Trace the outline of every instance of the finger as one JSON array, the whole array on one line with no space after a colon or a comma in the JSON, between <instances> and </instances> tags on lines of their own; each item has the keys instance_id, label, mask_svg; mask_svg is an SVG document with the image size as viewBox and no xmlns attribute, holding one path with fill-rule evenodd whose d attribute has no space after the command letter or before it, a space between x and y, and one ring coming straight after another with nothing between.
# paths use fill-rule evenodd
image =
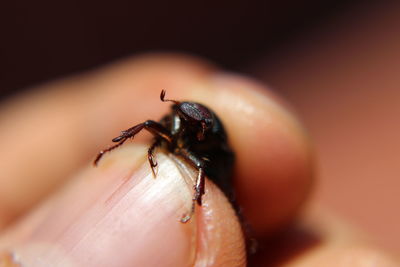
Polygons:
<instances>
[{"instance_id":1,"label":"finger","mask_svg":"<svg viewBox=\"0 0 400 267\"><path fill-rule=\"evenodd\" d=\"M259 235L270 232L293 216L309 191L312 167L308 143L297 121L278 103L276 98L264 88L253 82L231 75L219 75L195 61L168 59L161 60L157 57L137 60L132 63L118 65L99 72L88 77L57 85L57 91L63 97L54 97L53 93L46 99L54 106L62 105L62 111L56 112L41 98L33 109L33 117L10 116L19 128L30 126L29 130L23 131L11 123L5 131L10 135L0 140L12 139L12 134L19 134L18 139L24 141L17 147L8 145L14 156L7 159L15 159L4 167L8 173L7 177L14 177L3 182L3 211L15 211L20 213L66 177L73 170L95 153L95 149L120 130L150 118L159 118L168 110L168 105L164 105L154 98L159 94L161 88L167 88L170 98L187 99L205 103L217 112L226 126L232 147L236 153L236 185L241 204L247 216ZM28 162L26 168L19 168L20 162ZM34 184L26 182L26 177L32 177ZM37 160L37 151L41 151L42 160ZM71 88L76 88L70 96ZM43 114L47 114L51 118L46 118Z\"/></svg>"},{"instance_id":2,"label":"finger","mask_svg":"<svg viewBox=\"0 0 400 267\"><path fill-rule=\"evenodd\" d=\"M123 129L149 118L155 118L167 110L167 105L162 105L157 98L162 88L175 88L182 91L201 80L210 67L198 60L175 56L166 56L156 55L118 63L92 73L48 84L32 91L28 94L14 99L2 105L0 113L0 146L3 150L0 154L0 168L3 172L0 176L0 229L14 218L20 215L61 184L73 173L84 164L92 160L93 156Z\"/></svg>"},{"instance_id":3,"label":"finger","mask_svg":"<svg viewBox=\"0 0 400 267\"><path fill-rule=\"evenodd\" d=\"M257 257L253 258L255 266L291 266L295 267L299 266L341 266L345 267L382 266L399 266L399 260L389 253L382 250L375 246L370 238L325 211L321 208L313 209L303 216L301 220L283 232L261 245Z\"/></svg>"},{"instance_id":4,"label":"finger","mask_svg":"<svg viewBox=\"0 0 400 267\"><path fill-rule=\"evenodd\" d=\"M212 184L207 182L202 208L196 207L196 214L185 225L179 221L190 209L193 192L193 183L198 171L189 167L177 158L171 158L161 153L157 153L158 171L155 180L145 156L147 147L126 146L103 160L98 168L90 168L81 173L63 192L44 203L42 207L7 232L0 241L0 264L7 261L26 266L88 266L245 266L245 248L240 226L233 210L222 192Z\"/></svg>"}]
</instances>

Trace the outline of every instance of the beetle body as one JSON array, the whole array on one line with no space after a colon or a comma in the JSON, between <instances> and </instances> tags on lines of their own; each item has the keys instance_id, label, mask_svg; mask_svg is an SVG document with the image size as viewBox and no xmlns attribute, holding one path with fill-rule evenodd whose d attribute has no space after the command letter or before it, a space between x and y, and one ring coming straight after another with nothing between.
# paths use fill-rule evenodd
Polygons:
<instances>
[{"instance_id":1,"label":"beetle body","mask_svg":"<svg viewBox=\"0 0 400 267\"><path fill-rule=\"evenodd\" d=\"M165 92L163 89L160 96L161 101L166 102L173 102L170 113L165 116L158 122L150 120L141 123L121 132L121 135L113 139L117 144L107 149L100 152L94 162L96 165L104 154L123 144L127 139L132 138L144 128L154 135L154 140L148 151L148 160L154 176L157 163L154 156L154 150L158 147L163 147L171 153L181 157L198 170L198 176L195 183L193 200L191 212L182 217L181 221L186 222L190 219L194 211L195 203L202 205L202 197L204 193L204 188L205 176L212 180L226 195L228 199L232 199L232 183L231 179L234 160L234 155L228 144L227 136L223 126L220 120L215 113L205 106L201 104L193 102L182 102L165 99Z\"/></svg>"},{"instance_id":2,"label":"beetle body","mask_svg":"<svg viewBox=\"0 0 400 267\"><path fill-rule=\"evenodd\" d=\"M167 145L169 152L179 155L181 147L196 157L196 160L202 160L204 165L204 170L207 177L220 187L220 188L230 199L232 195L232 183L231 179L234 160L234 155L228 144L227 135L221 122L217 115L208 108L200 104L192 102L182 102L181 106L173 105L171 114L167 115L160 123L162 124L174 134L174 139L177 144ZM209 128L205 130L204 134L199 130L199 126L191 120L188 121L182 118L179 112L183 105L184 108L189 105L195 108L191 115L195 112L203 117L207 114Z\"/></svg>"}]
</instances>

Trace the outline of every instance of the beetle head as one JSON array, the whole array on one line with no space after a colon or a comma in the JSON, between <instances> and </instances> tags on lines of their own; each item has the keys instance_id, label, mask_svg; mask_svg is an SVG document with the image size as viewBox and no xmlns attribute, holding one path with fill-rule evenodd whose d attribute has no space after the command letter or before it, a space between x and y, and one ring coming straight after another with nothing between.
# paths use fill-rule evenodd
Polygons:
<instances>
[{"instance_id":1,"label":"beetle head","mask_svg":"<svg viewBox=\"0 0 400 267\"><path fill-rule=\"evenodd\" d=\"M214 120L213 113L206 107L200 104L192 102L182 102L176 105L176 110L180 118L187 122L193 130L197 132L197 139L200 141L204 139L207 132L212 128Z\"/></svg>"},{"instance_id":2,"label":"beetle head","mask_svg":"<svg viewBox=\"0 0 400 267\"><path fill-rule=\"evenodd\" d=\"M204 140L206 132L210 130L213 127L214 119L213 113L206 107L198 103L192 102L180 102L175 100L165 99L166 90L162 90L160 96L161 101L166 102L174 102L173 108L181 119L186 122L188 126L192 128L197 134L197 138L199 141Z\"/></svg>"}]
</instances>

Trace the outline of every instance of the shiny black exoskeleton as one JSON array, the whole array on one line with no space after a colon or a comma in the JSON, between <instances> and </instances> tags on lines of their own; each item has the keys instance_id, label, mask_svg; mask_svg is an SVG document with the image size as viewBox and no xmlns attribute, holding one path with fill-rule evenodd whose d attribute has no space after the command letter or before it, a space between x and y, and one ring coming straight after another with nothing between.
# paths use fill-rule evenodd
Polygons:
<instances>
[{"instance_id":1,"label":"shiny black exoskeleton","mask_svg":"<svg viewBox=\"0 0 400 267\"><path fill-rule=\"evenodd\" d=\"M198 170L198 176L194 188L194 192L192 208L190 213L182 217L181 222L187 222L193 214L196 202L201 206L204 192L205 176L206 176L219 186L229 199L232 199L232 183L231 178L234 159L234 155L227 142L227 136L221 122L213 111L201 104L193 102L183 102L165 99L165 91L162 89L160 97L161 101L166 102L168 101L173 103L171 113L163 117L161 121L157 122L150 120L146 121L121 132L121 135L113 139L117 144L100 152L93 163L97 165L103 154L110 151L123 144L127 139L132 138L143 129L145 129L154 135L154 140L148 151L148 158L154 177L157 164L154 155L154 151L157 147L162 146L172 153L181 157L187 161Z\"/></svg>"}]
</instances>

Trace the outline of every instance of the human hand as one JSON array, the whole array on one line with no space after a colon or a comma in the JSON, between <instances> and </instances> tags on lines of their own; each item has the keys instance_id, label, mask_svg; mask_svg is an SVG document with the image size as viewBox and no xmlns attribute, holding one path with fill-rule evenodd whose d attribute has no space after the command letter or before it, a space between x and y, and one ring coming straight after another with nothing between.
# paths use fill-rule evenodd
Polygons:
<instances>
[{"instance_id":1,"label":"human hand","mask_svg":"<svg viewBox=\"0 0 400 267\"><path fill-rule=\"evenodd\" d=\"M255 82L237 75L222 73L211 66L196 59L177 56L153 55L118 63L91 73L46 85L25 95L17 97L2 106L0 114L0 144L3 152L0 156L2 175L0 179L0 224L4 230L0 239L0 263L11 267L13 262L29 266L244 266L246 258L243 235L235 213L221 191L207 181L203 207L196 207L196 216L185 225L178 221L190 207L193 191L176 167L176 162L162 153L157 153L158 171L157 179L153 179L146 157L146 146L137 144L146 139L146 135L138 135L133 145L127 145L104 156L97 169L90 165L97 152L122 130L147 119L158 119L168 111L169 105L160 102L158 96L161 89L167 89L170 98L201 102L213 109L222 120L229 136L229 141L236 154L235 183L239 202L259 244L260 251L251 262L255 265L277 264L295 266L336 266L342 260L342 266L363 266L365 261L376 261L378 266L395 266L388 256L365 244L358 235L319 210L304 213L300 223L291 224L310 191L312 183L313 161L309 142L300 125L278 98Z\"/></svg>"}]
</instances>

